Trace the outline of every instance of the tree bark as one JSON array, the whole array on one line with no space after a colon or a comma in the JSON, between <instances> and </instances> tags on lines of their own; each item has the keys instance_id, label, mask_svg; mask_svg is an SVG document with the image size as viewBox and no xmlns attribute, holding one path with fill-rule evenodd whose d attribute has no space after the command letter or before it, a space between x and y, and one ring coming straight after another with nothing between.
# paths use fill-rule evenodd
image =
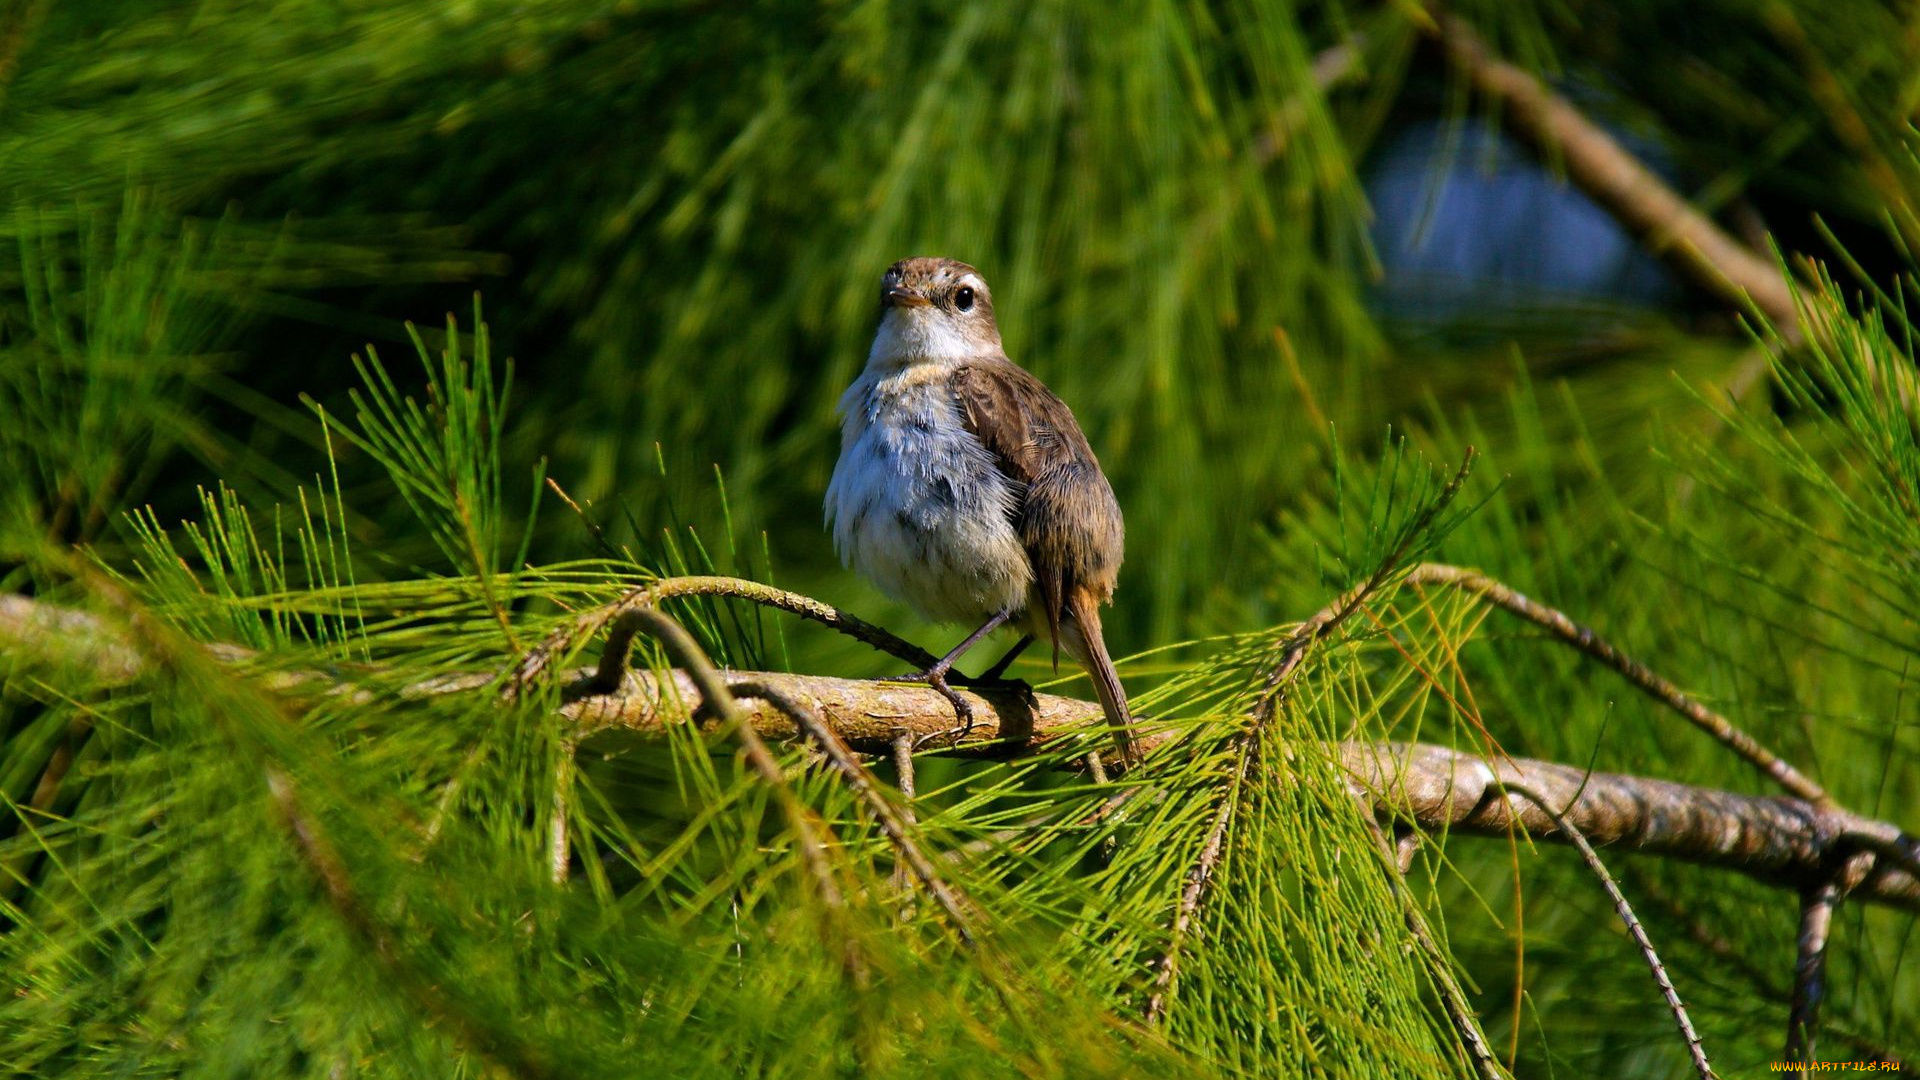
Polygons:
<instances>
[{"instance_id":1,"label":"tree bark","mask_svg":"<svg viewBox=\"0 0 1920 1080\"><path fill-rule=\"evenodd\" d=\"M1881 856L1848 898L1920 912L1920 879L1910 872L1920 845L1893 824L1794 798L1753 796L1638 776L1585 772L1577 767L1529 759L1487 759L1432 744L1350 741L1329 748L1349 773L1354 794L1380 818L1428 832L1506 838L1517 824L1538 840L1569 844L1548 815L1528 801L1502 795L1503 784L1537 792L1594 845L1734 870L1770 885L1802 891L1825 881L1839 861L1865 850ZM887 756L898 735L937 736L953 728L953 708L939 693L926 686L775 672L727 672L728 683L752 683L814 710L853 750ZM575 672L563 683L561 713L578 722L580 739L617 728L646 739L703 712L705 700L690 674L675 668L662 674L629 670L613 692L594 693L592 671ZM106 684L129 682L142 674L140 657L92 615L0 595L0 652L86 666ZM962 749L996 757L1021 757L1070 732L1091 731L1103 722L1098 703L1048 694L961 690L974 706L976 724ZM768 699L743 698L737 708L757 733L771 740L800 740L801 733L791 717ZM489 672L425 680L409 691L415 697L483 691L497 681ZM337 676L280 672L266 675L267 684L285 693L338 692ZM1178 736L1144 723L1142 749L1149 755ZM243 667L252 654L231 646L212 646L220 659Z\"/></svg>"}]
</instances>

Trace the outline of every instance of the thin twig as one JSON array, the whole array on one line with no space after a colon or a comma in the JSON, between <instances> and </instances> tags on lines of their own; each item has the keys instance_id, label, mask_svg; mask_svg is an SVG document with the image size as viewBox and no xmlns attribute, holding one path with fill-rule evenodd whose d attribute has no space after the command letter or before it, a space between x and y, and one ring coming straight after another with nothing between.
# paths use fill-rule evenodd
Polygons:
<instances>
[{"instance_id":1,"label":"thin twig","mask_svg":"<svg viewBox=\"0 0 1920 1080\"><path fill-rule=\"evenodd\" d=\"M895 735L892 744L892 758L896 771L899 789L906 800L901 809L903 817L910 823L915 820L911 802L917 795L917 784L913 754L914 734L904 730Z\"/></svg>"},{"instance_id":2,"label":"thin twig","mask_svg":"<svg viewBox=\"0 0 1920 1080\"><path fill-rule=\"evenodd\" d=\"M883 833L948 917L964 944L975 944L970 918L959 898L941 878L912 835L911 825L896 806L883 793L867 769L812 706L781 691L760 683L740 680L730 688L737 697L765 699L796 720L866 806Z\"/></svg>"},{"instance_id":3,"label":"thin twig","mask_svg":"<svg viewBox=\"0 0 1920 1080\"><path fill-rule=\"evenodd\" d=\"M1791 1007L1791 993L1786 984L1779 982L1775 972L1763 968L1746 949L1737 946L1686 905L1663 888L1653 878L1643 878L1638 886L1644 898L1652 901L1662 908L1667 918L1678 923L1691 939L1715 959L1724 964L1757 993L1769 1001ZM1827 1025L1828 1033L1848 1044L1856 1058L1889 1065L1900 1065L1901 1057L1886 1047L1863 1037L1851 1030Z\"/></svg>"},{"instance_id":4,"label":"thin twig","mask_svg":"<svg viewBox=\"0 0 1920 1080\"><path fill-rule=\"evenodd\" d=\"M1798 1066L1799 1075L1806 1075L1806 1065L1814 1060L1819 1012L1826 990L1826 957L1832 918L1842 900L1871 870L1874 854L1860 851L1849 858L1836 873L1803 893L1792 989L1789 1002L1789 1017L1785 1049L1785 1061L1790 1067Z\"/></svg>"},{"instance_id":5,"label":"thin twig","mask_svg":"<svg viewBox=\"0 0 1920 1080\"><path fill-rule=\"evenodd\" d=\"M1409 572L1405 583L1442 585L1460 589L1551 632L1554 636L1618 672L1635 686L1703 730L1799 798L1826 805L1832 801L1827 791L1715 711L1707 708L1661 676L1557 610L1537 602L1478 571L1439 563L1423 563Z\"/></svg>"},{"instance_id":6,"label":"thin twig","mask_svg":"<svg viewBox=\"0 0 1920 1080\"><path fill-rule=\"evenodd\" d=\"M416 1002L438 1023L450 1028L458 1044L472 1049L513 1076L538 1080L550 1073L535 1057L532 1050L507 1031L475 1022L469 1009L457 1007L448 998L440 980L416 968L403 946L368 912L359 898L345 863L325 836L317 821L307 812L292 778L276 765L267 766L267 788L301 859L317 878L332 907L350 931L363 940L392 978L407 988Z\"/></svg>"},{"instance_id":7,"label":"thin twig","mask_svg":"<svg viewBox=\"0 0 1920 1080\"><path fill-rule=\"evenodd\" d=\"M0 106L4 106L22 57L27 50L33 36L44 22L52 6L51 0L31 0L26 4L15 7L10 17L0 24Z\"/></svg>"},{"instance_id":8,"label":"thin twig","mask_svg":"<svg viewBox=\"0 0 1920 1080\"><path fill-rule=\"evenodd\" d=\"M568 878L571 856L569 829L570 800L576 769L575 752L576 740L570 737L562 737L555 768L552 818L549 828L549 862L551 879L556 884L564 884Z\"/></svg>"},{"instance_id":9,"label":"thin twig","mask_svg":"<svg viewBox=\"0 0 1920 1080\"><path fill-rule=\"evenodd\" d=\"M579 616L555 631L517 665L503 691L510 698L542 678L555 660L569 652L575 643L608 627L609 638L592 686L603 693L617 687L626 668L627 653L637 627L629 616L636 612L651 610L667 599L694 596L717 596L743 599L811 619L917 666L931 666L938 658L882 628L806 596L748 580L718 576L693 576L664 579L634 590L612 603Z\"/></svg>"},{"instance_id":10,"label":"thin twig","mask_svg":"<svg viewBox=\"0 0 1920 1080\"><path fill-rule=\"evenodd\" d=\"M1669 977L1665 967L1623 893L1583 834L1550 805L1542 795L1522 785L1502 783L1500 790L1526 799L1551 820L1579 851L1587 865L1601 882L1613 901L1616 911L1640 950L1673 1015L1700 1080L1715 1080L1716 1075L1709 1064L1699 1036Z\"/></svg>"},{"instance_id":11,"label":"thin twig","mask_svg":"<svg viewBox=\"0 0 1920 1080\"><path fill-rule=\"evenodd\" d=\"M1322 97L1341 84L1364 74L1366 37L1356 33L1351 38L1321 51L1311 61L1306 82L1312 86L1312 97L1305 88L1279 104L1252 143L1251 156L1256 165L1264 167L1279 157L1308 118L1315 97Z\"/></svg>"},{"instance_id":12,"label":"thin twig","mask_svg":"<svg viewBox=\"0 0 1920 1080\"><path fill-rule=\"evenodd\" d=\"M1421 845L1422 834L1416 830L1397 824L1393 838L1396 869L1403 875L1410 872Z\"/></svg>"},{"instance_id":13,"label":"thin twig","mask_svg":"<svg viewBox=\"0 0 1920 1080\"><path fill-rule=\"evenodd\" d=\"M487 748L486 742L477 742L469 749L442 788L432 813L419 831L421 842L413 854L414 861L422 860L438 839L460 795L466 779L484 756Z\"/></svg>"},{"instance_id":14,"label":"thin twig","mask_svg":"<svg viewBox=\"0 0 1920 1080\"><path fill-rule=\"evenodd\" d=\"M1840 898L1840 882L1831 879L1805 892L1802 901L1784 1055L1785 1062L1800 1076L1808 1075L1804 1065L1812 1061L1817 1037L1818 1013L1826 988L1825 962L1831 920Z\"/></svg>"},{"instance_id":15,"label":"thin twig","mask_svg":"<svg viewBox=\"0 0 1920 1080\"><path fill-rule=\"evenodd\" d=\"M1886 863L1898 868L1915 877L1920 879L1920 840L1902 831L1889 832L1870 826L1864 828L1850 829L1838 838L1846 851L1865 851L1873 853Z\"/></svg>"},{"instance_id":16,"label":"thin twig","mask_svg":"<svg viewBox=\"0 0 1920 1080\"><path fill-rule=\"evenodd\" d=\"M594 545L603 555L613 559L630 558L629 554L615 547L607 537L603 526L589 517L577 501L550 475L544 478L547 487L573 511L587 530L588 534Z\"/></svg>"},{"instance_id":17,"label":"thin twig","mask_svg":"<svg viewBox=\"0 0 1920 1080\"><path fill-rule=\"evenodd\" d=\"M904 798L900 808L903 819L910 825L916 823L913 801L918 793L913 751L916 739L910 730L901 729L894 735L891 745L891 757L895 770L898 788ZM893 889L902 896L901 918L911 918L913 903L909 892L911 885L911 872L903 861L897 861L892 875Z\"/></svg>"},{"instance_id":18,"label":"thin twig","mask_svg":"<svg viewBox=\"0 0 1920 1080\"><path fill-rule=\"evenodd\" d=\"M1405 925L1421 951L1433 978L1444 1008L1466 1048L1477 1074L1484 1080L1501 1080L1504 1074L1469 1001L1454 972L1451 961L1434 939L1405 882L1402 856L1375 818L1362 804L1362 820L1389 868L1386 876L1395 899L1401 908Z\"/></svg>"},{"instance_id":19,"label":"thin twig","mask_svg":"<svg viewBox=\"0 0 1920 1080\"><path fill-rule=\"evenodd\" d=\"M1322 609L1295 630L1285 642L1280 659L1271 670L1253 710L1252 721L1257 727L1266 724L1284 702L1288 684L1314 644L1328 636L1388 582L1411 546L1456 496L1470 473L1476 454L1475 447L1467 446L1457 471L1436 497L1405 530L1399 542L1367 579Z\"/></svg>"},{"instance_id":20,"label":"thin twig","mask_svg":"<svg viewBox=\"0 0 1920 1080\"><path fill-rule=\"evenodd\" d=\"M677 621L648 606L621 613L634 631L644 630L661 642L671 658L689 672L701 694L702 704L740 741L748 763L772 791L789 823L804 863L827 907L842 910L846 902L827 860L826 844L816 831L812 817L792 791L778 762L739 706L723 678L691 636Z\"/></svg>"},{"instance_id":21,"label":"thin twig","mask_svg":"<svg viewBox=\"0 0 1920 1080\"><path fill-rule=\"evenodd\" d=\"M1233 815L1239 804L1239 793L1254 762L1251 753L1241 753L1237 757L1228 788L1219 801L1198 858L1189 872L1176 911L1165 952L1152 963L1156 978L1144 1011L1144 1018L1149 1025L1163 1021L1173 993L1176 989L1181 950L1212 875L1222 856ZM1255 736L1248 732L1238 738L1241 748L1250 746Z\"/></svg>"},{"instance_id":22,"label":"thin twig","mask_svg":"<svg viewBox=\"0 0 1920 1080\"><path fill-rule=\"evenodd\" d=\"M1177 980L1180 951L1223 853L1237 806L1248 789L1247 781L1255 768L1261 735L1276 712L1284 705L1292 682L1314 644L1328 636L1390 580L1407 552L1457 494L1470 473L1476 450L1469 445L1455 474L1440 492L1406 528L1396 546L1363 582L1341 595L1295 629L1283 643L1280 658L1271 669L1252 710L1247 727L1234 740L1235 759L1227 786L1193 867L1189 870L1171 925L1167 950L1152 963L1156 977L1143 1014L1149 1025L1163 1021Z\"/></svg>"},{"instance_id":23,"label":"thin twig","mask_svg":"<svg viewBox=\"0 0 1920 1080\"><path fill-rule=\"evenodd\" d=\"M1808 93L1827 115L1828 129L1848 148L1863 180L1871 188L1908 251L1920 250L1920 229L1908 187L1875 138L1864 117L1853 104L1842 81L1824 60L1790 7L1772 3L1764 9L1766 22L1773 34L1799 64Z\"/></svg>"},{"instance_id":24,"label":"thin twig","mask_svg":"<svg viewBox=\"0 0 1920 1080\"><path fill-rule=\"evenodd\" d=\"M70 722L66 731L49 756L22 812L40 816L48 815L58 797L61 786L84 742L93 729L87 716L77 714ZM26 848L10 860L0 864L0 902L12 898L26 879L24 870L27 862L34 854L34 849Z\"/></svg>"},{"instance_id":25,"label":"thin twig","mask_svg":"<svg viewBox=\"0 0 1920 1080\"><path fill-rule=\"evenodd\" d=\"M785 610L819 622L914 663L932 664L935 658L881 628L799 594L742 579L713 576L669 578L632 591L615 603L596 609L560 628L521 659L502 691L509 701L544 676L554 659L566 653L575 642L606 625L609 638L588 689L604 693L622 686L634 635L645 627L660 637L663 626L671 625L684 640L675 647L684 654L690 648L698 661L681 663L692 673L711 665L690 637L672 619L662 623L657 606L669 598L693 596L730 596ZM570 786L572 765L569 755L557 784L549 850L554 882L564 882L570 858L565 801ZM821 847L809 828L796 825L795 835L804 859L832 908L844 903L826 868ZM738 724L750 763L765 778L781 776L776 764L729 696L723 707ZM789 793L781 799L791 821L801 822L805 817ZM429 827L429 840L437 830L442 815L437 812ZM457 779L441 802L444 809L458 785ZM712 705L718 701L703 689L703 697Z\"/></svg>"}]
</instances>

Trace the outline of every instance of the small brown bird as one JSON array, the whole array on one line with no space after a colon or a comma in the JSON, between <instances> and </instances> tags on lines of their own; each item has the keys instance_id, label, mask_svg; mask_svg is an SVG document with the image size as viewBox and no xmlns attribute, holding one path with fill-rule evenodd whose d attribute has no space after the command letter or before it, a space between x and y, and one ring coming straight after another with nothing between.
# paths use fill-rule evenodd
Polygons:
<instances>
[{"instance_id":1,"label":"small brown bird","mask_svg":"<svg viewBox=\"0 0 1920 1080\"><path fill-rule=\"evenodd\" d=\"M879 326L865 369L841 398L843 447L825 500L826 517L843 561L930 619L979 627L930 669L905 677L930 683L953 701L964 731L971 727L971 707L949 688L946 676L957 658L1005 623L1028 632L980 681L994 681L1037 634L1052 641L1056 667L1061 650L1086 667L1124 759L1133 759L1127 700L1102 637L1099 607L1111 601L1123 555L1124 527L1118 502L1071 410L1039 380L1007 358L994 320L991 294L977 269L944 258L911 258L892 265L882 277Z\"/></svg>"}]
</instances>

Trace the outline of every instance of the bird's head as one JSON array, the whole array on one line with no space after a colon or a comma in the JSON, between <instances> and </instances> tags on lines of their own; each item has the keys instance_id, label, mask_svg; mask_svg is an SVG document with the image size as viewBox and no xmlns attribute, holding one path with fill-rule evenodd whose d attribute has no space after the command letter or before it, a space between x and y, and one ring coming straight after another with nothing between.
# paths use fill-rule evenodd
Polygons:
<instances>
[{"instance_id":1,"label":"bird's head","mask_svg":"<svg viewBox=\"0 0 1920 1080\"><path fill-rule=\"evenodd\" d=\"M994 319L990 291L978 271L966 263L944 258L916 257L895 262L883 275L880 293L880 321L870 360L895 365L999 355L1003 349Z\"/></svg>"}]
</instances>

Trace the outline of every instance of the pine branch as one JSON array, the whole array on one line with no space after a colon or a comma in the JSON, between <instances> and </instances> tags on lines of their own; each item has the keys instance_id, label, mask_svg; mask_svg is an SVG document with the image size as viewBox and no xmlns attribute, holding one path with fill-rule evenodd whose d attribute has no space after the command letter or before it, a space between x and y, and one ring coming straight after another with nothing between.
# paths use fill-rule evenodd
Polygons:
<instances>
[{"instance_id":1,"label":"pine branch","mask_svg":"<svg viewBox=\"0 0 1920 1080\"><path fill-rule=\"evenodd\" d=\"M1586 768L1518 757L1492 761L1437 745L1354 741L1330 747L1352 776L1355 790L1378 816L1424 832L1509 839L1516 827L1548 842L1569 843L1546 815L1517 808L1497 793L1502 783L1523 786L1548 798L1591 843L1738 871L1763 883L1801 891L1824 881L1837 861L1864 850L1875 854L1875 864L1848 898L1920 912L1920 877L1913 870L1920 843L1895 824L1796 798L1751 796L1642 776L1587 772ZM886 756L902 731L916 737L951 729L951 707L935 690L910 684L771 672L732 672L721 678L768 689L812 709L854 752ZM562 715L577 723L579 739L613 728L653 737L709 708L701 682L681 668L661 673L629 671L615 689L597 693L593 670L575 671L563 690ZM87 615L15 596L0 596L0 650L86 665L108 685L138 678L142 667L105 625ZM976 711L976 727L959 751L1011 758L1041 752L1057 739L1083 733L1102 716L1098 703L1049 694L967 690ZM798 741L805 735L793 718L765 698L736 701L738 719L765 740ZM430 679L409 691L419 697L479 691L496 681L488 672ZM285 693L321 678L279 672L265 681ZM212 650L223 662L245 661L246 651L227 646ZM1164 729L1142 739L1146 753L1174 738Z\"/></svg>"},{"instance_id":2,"label":"pine branch","mask_svg":"<svg viewBox=\"0 0 1920 1080\"><path fill-rule=\"evenodd\" d=\"M314 875L336 914L353 935L366 943L394 986L459 1046L480 1056L492 1070L515 1080L542 1080L554 1073L535 1045L509 1026L487 1022L466 994L437 980L366 905L347 866L304 801L291 773L270 755L260 754L267 791L305 868ZM84 613L44 607L19 597L0 597L0 645L6 645L24 617L27 626L55 625L76 637L55 647L70 662L77 654L70 649L103 648L110 657L109 670L131 664L135 675L152 674L198 688L218 700L213 714L234 717L229 729L236 750L259 754L264 748L241 732L247 724L239 717L266 718L275 724L294 722L267 688L239 679L222 679L212 666L244 656L246 651L229 646L202 648L142 609L120 586L83 570L94 593L117 611L118 623Z\"/></svg>"},{"instance_id":3,"label":"pine branch","mask_svg":"<svg viewBox=\"0 0 1920 1080\"><path fill-rule=\"evenodd\" d=\"M1561 640L1620 673L1642 691L1676 711L1798 797L1818 804L1832 801L1827 791L1726 719L1684 693L1678 687L1562 613L1536 601L1477 571L1436 563L1425 563L1411 570L1405 583L1447 585L1477 596L1498 607L1548 630Z\"/></svg>"},{"instance_id":4,"label":"pine branch","mask_svg":"<svg viewBox=\"0 0 1920 1080\"><path fill-rule=\"evenodd\" d=\"M1155 980L1143 1016L1151 1024L1163 1021L1177 982L1180 952L1225 849L1229 831L1257 764L1262 739L1271 720L1285 708L1294 681L1312 648L1329 635L1385 587L1414 543L1422 536L1461 489L1472 468L1475 452L1469 445L1456 472L1438 495L1402 530L1399 541L1364 581L1342 594L1295 629L1282 643L1279 658L1270 671L1243 731L1235 739L1235 761L1215 816L1176 908L1166 952L1154 962Z\"/></svg>"},{"instance_id":5,"label":"pine branch","mask_svg":"<svg viewBox=\"0 0 1920 1080\"><path fill-rule=\"evenodd\" d=\"M1511 838L1515 831L1590 851L1592 845L1730 869L1803 895L1803 925L1789 1027L1789 1060L1806 1060L1820 999L1827 925L1842 898L1920 912L1915 840L1894 824L1858 816L1824 798L1758 797L1529 759L1491 760L1435 745L1350 741L1324 747L1341 763L1378 839L1385 843L1384 823L1403 833ZM721 672L710 665L682 629L651 605L690 583L664 582L576 620L535 654L534 677L592 627L609 629L609 645L597 669L575 671L561 687L559 713L571 722L568 746L611 728L657 738L674 725L716 717L741 740L750 764L776 792L830 922L843 901L816 822L788 789L769 742L808 740L821 745L964 939L968 936L964 903L946 889L911 835L911 819L883 794L854 754L893 755L903 740L948 730L946 699L925 686L769 672ZM1257 759L1256 733L1280 709L1309 649L1391 581L1397 550L1376 574L1291 632L1240 736L1243 753L1203 846L1201 867L1182 894L1173 945L1157 967L1148 1020L1165 1015L1181 938L1196 915ZM151 673L154 661L105 620L21 597L0 595L0 653L90 670L103 685L125 684ZM1047 751L1058 738L1081 738L1101 722L1098 704L1054 695L970 690L980 722L959 752L1015 757ZM1685 714L1691 699L1579 626L1474 571L1421 563L1401 580L1459 587L1542 625ZM260 672L260 689L295 698L318 695L371 702L373 695L336 670ZM692 579L691 589L751 598L832 621L843 616L808 599L724 579ZM1473 1015L1444 969L1437 970L1442 996L1483 1077L1499 1075ZM423 680L401 692L412 699L485 691L501 682L493 673L474 673ZM625 655L638 631L658 637L683 667L660 672L628 670ZM564 874L566 795L557 790L552 854L556 876ZM244 669L259 656L238 646L206 645L208 659ZM864 974L862 959L849 950L844 963L856 983ZM1169 744L1173 732L1146 732L1147 749ZM1430 941L1422 946L1433 965L1446 959ZM1423 934L1416 912L1408 911L1409 932Z\"/></svg>"},{"instance_id":6,"label":"pine branch","mask_svg":"<svg viewBox=\"0 0 1920 1080\"><path fill-rule=\"evenodd\" d=\"M776 758L723 679L687 631L672 619L652 608L639 608L623 613L629 635L643 630L661 642L671 656L684 665L701 704L688 715L697 717L704 713L717 717L725 728L738 736L749 764L774 793L792 831L806 867L828 911L843 910L845 901L828 859L823 827L793 792ZM863 965L849 942L846 958L848 972L858 974Z\"/></svg>"},{"instance_id":7,"label":"pine branch","mask_svg":"<svg viewBox=\"0 0 1920 1080\"><path fill-rule=\"evenodd\" d=\"M1872 854L1863 852L1850 857L1832 876L1807 890L1802 897L1800 926L1796 941L1796 959L1784 1058L1791 1065L1805 1065L1813 1060L1819 1012L1826 988L1825 960L1833 915L1856 881L1872 867ZM1808 1070L1801 1068L1798 1075L1805 1076Z\"/></svg>"},{"instance_id":8,"label":"pine branch","mask_svg":"<svg viewBox=\"0 0 1920 1080\"><path fill-rule=\"evenodd\" d=\"M1618 884L1578 828L1574 827L1539 794L1521 785L1503 785L1504 792L1523 798L1553 821L1556 829L1578 849L1589 868L1599 879L1612 900L1623 923L1639 948L1676 1022L1696 1071L1701 1080L1715 1080L1715 1074L1705 1054L1701 1039L1650 939Z\"/></svg>"},{"instance_id":9,"label":"pine branch","mask_svg":"<svg viewBox=\"0 0 1920 1080\"><path fill-rule=\"evenodd\" d=\"M913 834L911 816L888 798L856 755L820 715L804 703L760 682L736 681L731 688L736 698L765 700L795 721L841 774L845 782L859 796L904 863L943 910L965 945L976 943L971 920L958 895L940 877L931 860L924 854Z\"/></svg>"},{"instance_id":10,"label":"pine branch","mask_svg":"<svg viewBox=\"0 0 1920 1080\"><path fill-rule=\"evenodd\" d=\"M506 1031L477 1022L468 1008L452 999L440 984L410 961L404 947L368 910L345 863L307 810L291 777L275 765L266 769L268 791L303 862L318 880L336 914L350 930L370 947L377 960L435 1022L448 1028L456 1042L477 1052L513 1080L541 1080L554 1074L537 1056L533 1047Z\"/></svg>"},{"instance_id":11,"label":"pine branch","mask_svg":"<svg viewBox=\"0 0 1920 1080\"><path fill-rule=\"evenodd\" d=\"M1428 964L1443 1006L1462 1041L1481 1080L1499 1080L1508 1074L1501 1069L1477 1017L1446 956L1435 940L1404 879L1411 861L1412 848L1403 841L1419 834L1407 832L1397 840L1390 840L1386 832L1371 815L1362 819L1387 865L1387 880L1402 911L1403 922Z\"/></svg>"},{"instance_id":12,"label":"pine branch","mask_svg":"<svg viewBox=\"0 0 1920 1080\"><path fill-rule=\"evenodd\" d=\"M1743 309L1750 303L1790 342L1800 336L1793 290L1778 266L1752 251L1698 210L1583 112L1533 74L1499 57L1468 23L1456 16L1437 14L1430 27L1451 62L1464 73L1476 89L1501 103L1504 121L1564 167L1569 178L1657 254L1698 285Z\"/></svg>"}]
</instances>

